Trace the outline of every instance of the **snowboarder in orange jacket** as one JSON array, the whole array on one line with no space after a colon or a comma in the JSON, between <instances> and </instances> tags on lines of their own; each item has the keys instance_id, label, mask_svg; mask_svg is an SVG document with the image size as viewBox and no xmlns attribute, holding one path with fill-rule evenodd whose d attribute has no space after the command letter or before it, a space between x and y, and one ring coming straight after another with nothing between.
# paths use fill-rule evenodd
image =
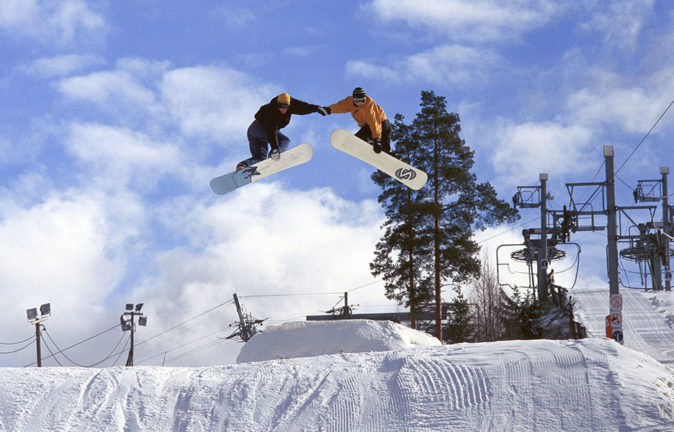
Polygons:
<instances>
[{"instance_id":1,"label":"snowboarder in orange jacket","mask_svg":"<svg viewBox=\"0 0 674 432\"><path fill-rule=\"evenodd\" d=\"M379 154L382 150L390 154L390 140L391 124L382 108L375 103L373 99L366 95L365 91L360 87L356 87L353 91L352 95L338 102L327 107L328 114L350 113L361 129L354 135L372 145L375 152Z\"/></svg>"}]
</instances>

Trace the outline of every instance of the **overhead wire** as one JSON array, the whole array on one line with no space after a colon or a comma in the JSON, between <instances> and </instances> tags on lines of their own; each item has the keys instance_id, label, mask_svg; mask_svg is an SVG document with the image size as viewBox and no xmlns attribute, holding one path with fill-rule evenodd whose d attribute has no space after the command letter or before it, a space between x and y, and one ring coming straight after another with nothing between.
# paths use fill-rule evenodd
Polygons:
<instances>
[{"instance_id":1,"label":"overhead wire","mask_svg":"<svg viewBox=\"0 0 674 432\"><path fill-rule=\"evenodd\" d=\"M167 350L164 350L156 354L144 358L138 361L141 363L159 356L163 354L165 355L170 352L186 346L213 335L214 334L227 330L229 327L224 328L220 329L199 337L190 341L174 347Z\"/></svg>"},{"instance_id":2,"label":"overhead wire","mask_svg":"<svg viewBox=\"0 0 674 432\"><path fill-rule=\"evenodd\" d=\"M21 351L27 348L33 344L33 341L31 340L25 345L15 350L9 351L0 351L0 355L9 354L13 354Z\"/></svg>"},{"instance_id":3,"label":"overhead wire","mask_svg":"<svg viewBox=\"0 0 674 432\"><path fill-rule=\"evenodd\" d=\"M112 364L113 367L118 362L121 357L122 354L127 351L127 347L130 342L130 335L127 339L126 337L126 341L122 349L118 354L117 352L118 356L117 358Z\"/></svg>"},{"instance_id":4,"label":"overhead wire","mask_svg":"<svg viewBox=\"0 0 674 432\"><path fill-rule=\"evenodd\" d=\"M255 294L238 296L240 299L251 298L282 297L312 296L321 295L343 295L344 291L335 291L333 292L305 293L287 293L265 294ZM158 337L200 317L224 305L233 303L233 300L228 300L217 305L195 316L172 327L154 335L149 338L137 343L136 346L140 345ZM168 350L164 350L157 354L145 358L140 361L145 361L166 353L181 347L191 344L212 334L201 336L177 347L172 348ZM364 288L372 285L381 282L381 278L376 280L347 290L345 292L350 292ZM181 354L167 361L173 361L200 350L196 348L187 354ZM215 344L213 343L201 348L204 349ZM223 331L225 329L217 331Z\"/></svg>"},{"instance_id":5,"label":"overhead wire","mask_svg":"<svg viewBox=\"0 0 674 432\"><path fill-rule=\"evenodd\" d=\"M249 298L255 298L278 297L292 297L313 296L330 295L334 295L343 294L343 291L337 291L335 292L330 292L308 293L294 293L260 294L256 294L239 296L240 299Z\"/></svg>"},{"instance_id":6,"label":"overhead wire","mask_svg":"<svg viewBox=\"0 0 674 432\"><path fill-rule=\"evenodd\" d=\"M45 346L51 355L48 357L46 358L53 358L59 366L63 367L63 366L55 356L55 355L52 351L47 342L41 334L40 337L44 346Z\"/></svg>"},{"instance_id":7,"label":"overhead wire","mask_svg":"<svg viewBox=\"0 0 674 432\"><path fill-rule=\"evenodd\" d=\"M120 324L115 324L114 326L109 328L83 340L72 345L62 350L62 352L64 352L70 349L80 345L88 341L104 334L118 327L119 325ZM37 361L36 361L24 366L25 367L31 366L37 363ZM52 356L49 356L44 359L49 358Z\"/></svg>"},{"instance_id":8,"label":"overhead wire","mask_svg":"<svg viewBox=\"0 0 674 432\"><path fill-rule=\"evenodd\" d=\"M286 293L264 294L257 294L245 295L239 296L240 299L253 298L280 297L298 297L311 296L334 295L342 295L346 292L350 292L365 288L374 284L378 283L382 281L382 279L378 279L376 280L344 291L323 292L305 293Z\"/></svg>"},{"instance_id":9,"label":"overhead wire","mask_svg":"<svg viewBox=\"0 0 674 432\"><path fill-rule=\"evenodd\" d=\"M200 347L197 347L185 353L181 354L176 357L166 360L169 361L175 361L193 354L195 353L211 347L224 342L224 340L217 340L216 338L216 340L208 343Z\"/></svg>"},{"instance_id":10,"label":"overhead wire","mask_svg":"<svg viewBox=\"0 0 674 432\"><path fill-rule=\"evenodd\" d=\"M540 219L540 216L537 216L537 217L521 223L520 224L509 229L493 235L485 239L479 241L476 243L480 244L484 243L492 239L508 233L518 228L535 221Z\"/></svg>"},{"instance_id":11,"label":"overhead wire","mask_svg":"<svg viewBox=\"0 0 674 432\"><path fill-rule=\"evenodd\" d=\"M113 348L110 353L101 360L97 362L93 363L89 365L83 365L76 362L67 356L63 350L61 350L49 333L45 327L44 332L58 351L56 352L62 355L66 360L79 367L87 368L94 367L99 365L110 358L116 354L113 354L121 342L125 335L123 333L118 341Z\"/></svg>"},{"instance_id":12,"label":"overhead wire","mask_svg":"<svg viewBox=\"0 0 674 432\"><path fill-rule=\"evenodd\" d=\"M622 168L638 149L648 137L651 133L668 111L674 104L674 100L672 100L667 107L655 122L649 130L637 145L619 167L615 172L615 173L619 172Z\"/></svg>"},{"instance_id":13,"label":"overhead wire","mask_svg":"<svg viewBox=\"0 0 674 432\"><path fill-rule=\"evenodd\" d=\"M177 328L197 319L227 304L233 303L233 300L228 300L217 305L199 314L172 327L154 335L147 339L145 339L137 343L136 346L141 345L164 334L174 330Z\"/></svg>"},{"instance_id":14,"label":"overhead wire","mask_svg":"<svg viewBox=\"0 0 674 432\"><path fill-rule=\"evenodd\" d=\"M33 339L35 337L31 335L31 336L23 340L16 342L0 342L0 345L17 345Z\"/></svg>"}]
</instances>

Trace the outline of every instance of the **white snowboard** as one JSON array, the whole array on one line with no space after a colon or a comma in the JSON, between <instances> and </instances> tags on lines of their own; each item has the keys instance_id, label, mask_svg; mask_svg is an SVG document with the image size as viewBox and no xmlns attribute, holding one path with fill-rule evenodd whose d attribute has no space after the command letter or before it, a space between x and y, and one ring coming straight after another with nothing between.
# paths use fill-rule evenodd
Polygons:
<instances>
[{"instance_id":1,"label":"white snowboard","mask_svg":"<svg viewBox=\"0 0 674 432\"><path fill-rule=\"evenodd\" d=\"M332 132L330 139L331 144L337 149L369 164L414 190L422 189L428 178L426 173L386 153L375 153L371 145L360 139L351 133L343 129L337 129Z\"/></svg>"},{"instance_id":2,"label":"white snowboard","mask_svg":"<svg viewBox=\"0 0 674 432\"><path fill-rule=\"evenodd\" d=\"M217 194L226 194L238 188L284 170L307 162L313 157L313 149L309 143L303 143L282 153L278 162L271 159L266 159L241 170L232 172L215 178L210 181L210 188Z\"/></svg>"}]
</instances>

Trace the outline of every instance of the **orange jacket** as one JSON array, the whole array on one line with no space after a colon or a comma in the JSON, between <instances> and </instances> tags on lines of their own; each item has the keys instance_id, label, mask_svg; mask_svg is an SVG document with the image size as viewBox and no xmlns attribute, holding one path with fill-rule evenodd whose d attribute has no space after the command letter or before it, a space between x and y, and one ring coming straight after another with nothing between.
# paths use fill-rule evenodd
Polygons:
<instances>
[{"instance_id":1,"label":"orange jacket","mask_svg":"<svg viewBox=\"0 0 674 432\"><path fill-rule=\"evenodd\" d=\"M373 138L381 138L382 132L382 122L387 119L386 115L383 109L379 106L367 95L365 103L358 107L354 106L352 96L349 96L344 99L330 106L330 113L334 114L350 112L352 116L361 128L367 124L370 128Z\"/></svg>"}]
</instances>

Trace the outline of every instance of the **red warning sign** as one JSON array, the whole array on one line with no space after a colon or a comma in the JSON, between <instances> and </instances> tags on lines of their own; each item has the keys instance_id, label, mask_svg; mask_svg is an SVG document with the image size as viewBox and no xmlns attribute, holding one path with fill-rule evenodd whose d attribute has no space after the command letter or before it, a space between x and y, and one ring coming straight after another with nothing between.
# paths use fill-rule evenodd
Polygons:
<instances>
[{"instance_id":1,"label":"red warning sign","mask_svg":"<svg viewBox=\"0 0 674 432\"><path fill-rule=\"evenodd\" d=\"M622 299L622 295L620 294L612 294L610 297L610 306L611 310L622 310L623 301Z\"/></svg>"}]
</instances>

